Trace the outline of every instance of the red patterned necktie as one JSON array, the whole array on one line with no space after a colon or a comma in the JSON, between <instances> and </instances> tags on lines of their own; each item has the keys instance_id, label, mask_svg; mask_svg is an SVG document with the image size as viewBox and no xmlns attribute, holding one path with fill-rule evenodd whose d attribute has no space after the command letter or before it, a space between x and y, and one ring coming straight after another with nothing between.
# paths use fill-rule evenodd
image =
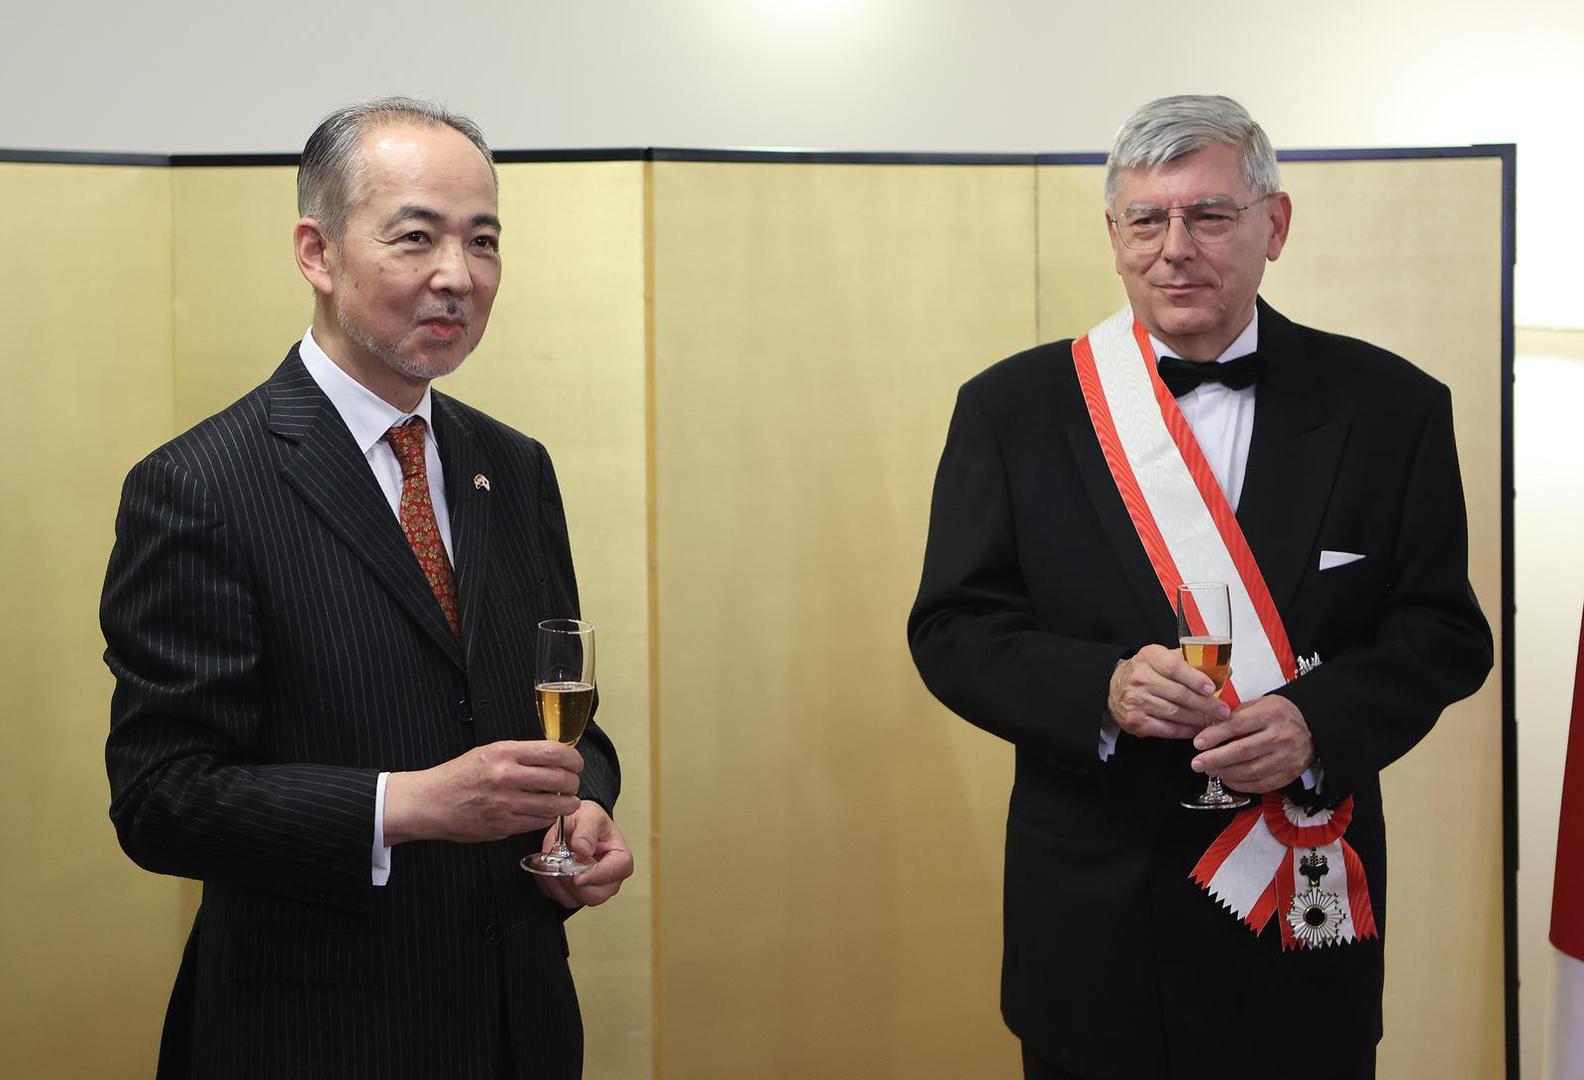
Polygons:
<instances>
[{"instance_id":1,"label":"red patterned necktie","mask_svg":"<svg viewBox=\"0 0 1584 1080\"><path fill-rule=\"evenodd\" d=\"M392 447L401 466L403 478L399 515L403 530L454 634L461 635L453 569L442 542L430 494L425 457L425 421L415 416L405 424L389 429L385 437Z\"/></svg>"}]
</instances>

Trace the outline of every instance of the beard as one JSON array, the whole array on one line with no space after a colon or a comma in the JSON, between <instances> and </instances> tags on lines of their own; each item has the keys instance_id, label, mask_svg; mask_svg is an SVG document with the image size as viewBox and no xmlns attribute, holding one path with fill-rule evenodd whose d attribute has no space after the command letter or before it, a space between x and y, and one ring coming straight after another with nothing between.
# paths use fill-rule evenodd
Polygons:
<instances>
[{"instance_id":1,"label":"beard","mask_svg":"<svg viewBox=\"0 0 1584 1080\"><path fill-rule=\"evenodd\" d=\"M442 351L438 358L422 360L404 355L400 349L400 342L380 339L352 319L338 302L334 305L337 322L348 339L400 374L415 380L429 381L453 373L473 350L472 336L466 331L451 342L436 342L436 346ZM455 316L460 308L453 299L442 310L425 314L414 320L415 325L438 315Z\"/></svg>"}]
</instances>

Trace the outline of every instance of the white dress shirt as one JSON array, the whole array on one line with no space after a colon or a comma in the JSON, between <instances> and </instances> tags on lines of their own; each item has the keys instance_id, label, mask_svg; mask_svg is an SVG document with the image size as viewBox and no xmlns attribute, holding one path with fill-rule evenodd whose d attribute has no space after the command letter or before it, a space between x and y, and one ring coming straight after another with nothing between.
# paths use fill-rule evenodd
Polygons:
<instances>
[{"instance_id":1,"label":"white dress shirt","mask_svg":"<svg viewBox=\"0 0 1584 1080\"><path fill-rule=\"evenodd\" d=\"M1222 383L1205 382L1176 400L1232 510L1237 511L1244 479L1254 420L1256 385L1234 390ZM1257 346L1258 311L1248 326L1214 362L1223 363L1253 353ZM1158 357L1178 355L1169 347L1151 335L1150 342Z\"/></svg>"},{"instance_id":2,"label":"white dress shirt","mask_svg":"<svg viewBox=\"0 0 1584 1080\"><path fill-rule=\"evenodd\" d=\"M335 407L365 458L398 521L403 477L399 459L384 437L387 431L417 415L425 421L425 460L430 494L440 534L448 559L454 559L443 473L431 416L432 396L428 387L413 412L405 413L386 402L341 369L314 340L311 329L304 333L298 352L311 377ZM372 885L384 886L389 878L391 848L384 843L383 822L386 787L390 773L381 771L377 783L371 861Z\"/></svg>"}]
</instances>

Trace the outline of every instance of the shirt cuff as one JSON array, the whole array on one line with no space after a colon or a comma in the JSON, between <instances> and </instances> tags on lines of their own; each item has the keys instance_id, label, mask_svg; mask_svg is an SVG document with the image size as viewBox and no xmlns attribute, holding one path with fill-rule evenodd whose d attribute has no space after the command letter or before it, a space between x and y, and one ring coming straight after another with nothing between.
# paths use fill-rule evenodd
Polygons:
<instances>
[{"instance_id":1,"label":"shirt cuff","mask_svg":"<svg viewBox=\"0 0 1584 1080\"><path fill-rule=\"evenodd\" d=\"M377 781L371 863L371 882L373 886L385 886L389 878L391 848L385 844L383 825L386 789L390 772L380 772Z\"/></svg>"},{"instance_id":2,"label":"shirt cuff","mask_svg":"<svg viewBox=\"0 0 1584 1080\"><path fill-rule=\"evenodd\" d=\"M1121 729L1112 716L1108 714L1102 721L1100 726L1098 744L1098 756L1102 762L1107 761L1115 752Z\"/></svg>"},{"instance_id":3,"label":"shirt cuff","mask_svg":"<svg viewBox=\"0 0 1584 1080\"><path fill-rule=\"evenodd\" d=\"M1324 777L1323 767L1316 761L1312 766L1304 771L1300 778L1302 785L1308 790L1320 795Z\"/></svg>"}]
</instances>

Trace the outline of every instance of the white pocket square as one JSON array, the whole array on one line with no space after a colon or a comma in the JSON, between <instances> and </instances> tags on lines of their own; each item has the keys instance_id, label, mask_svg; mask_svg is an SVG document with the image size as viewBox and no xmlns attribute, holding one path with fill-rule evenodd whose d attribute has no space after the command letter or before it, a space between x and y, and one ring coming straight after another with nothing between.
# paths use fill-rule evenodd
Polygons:
<instances>
[{"instance_id":1,"label":"white pocket square","mask_svg":"<svg viewBox=\"0 0 1584 1080\"><path fill-rule=\"evenodd\" d=\"M1364 559L1366 555L1342 551L1321 550L1319 559L1318 570L1323 571L1345 565Z\"/></svg>"}]
</instances>

